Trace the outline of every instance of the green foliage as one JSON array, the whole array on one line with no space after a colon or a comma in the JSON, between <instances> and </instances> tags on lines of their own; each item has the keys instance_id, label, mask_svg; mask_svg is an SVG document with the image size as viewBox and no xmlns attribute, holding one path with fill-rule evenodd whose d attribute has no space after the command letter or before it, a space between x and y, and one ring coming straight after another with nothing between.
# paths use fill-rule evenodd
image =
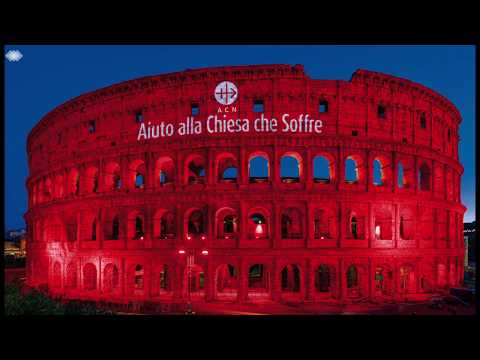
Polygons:
<instances>
[{"instance_id":1,"label":"green foliage","mask_svg":"<svg viewBox=\"0 0 480 360\"><path fill-rule=\"evenodd\" d=\"M94 303L87 304L76 301L71 301L65 304L50 298L41 292L34 289L23 295L20 288L14 284L9 284L5 286L5 314L8 315L109 315L114 314L110 311L96 308Z\"/></svg>"}]
</instances>

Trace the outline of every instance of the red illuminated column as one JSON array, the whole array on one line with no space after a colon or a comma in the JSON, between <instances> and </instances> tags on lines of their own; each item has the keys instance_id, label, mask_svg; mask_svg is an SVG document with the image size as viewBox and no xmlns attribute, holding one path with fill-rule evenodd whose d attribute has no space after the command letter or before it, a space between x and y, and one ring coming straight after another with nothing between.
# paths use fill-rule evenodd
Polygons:
<instances>
[{"instance_id":1,"label":"red illuminated column","mask_svg":"<svg viewBox=\"0 0 480 360\"><path fill-rule=\"evenodd\" d=\"M277 277L278 267L277 261L278 260L274 259L270 267L270 285L271 297L273 301L279 301L281 296L280 295L280 291L278 281L278 275Z\"/></svg>"},{"instance_id":2,"label":"red illuminated column","mask_svg":"<svg viewBox=\"0 0 480 360\"><path fill-rule=\"evenodd\" d=\"M271 222L273 226L270 226L271 247L274 248L278 248L280 247L281 239L281 220L280 222L281 214L281 208L276 204L275 203L272 207Z\"/></svg>"},{"instance_id":3,"label":"red illuminated column","mask_svg":"<svg viewBox=\"0 0 480 360\"><path fill-rule=\"evenodd\" d=\"M104 222L105 213L104 209L99 209L97 219L98 219L97 226L97 231L98 247L99 249L103 249L104 237L104 233L103 228L104 230L104 225L103 220Z\"/></svg>"},{"instance_id":4,"label":"red illuminated column","mask_svg":"<svg viewBox=\"0 0 480 360\"><path fill-rule=\"evenodd\" d=\"M273 173L270 170L270 176L274 176L272 177L274 178L269 180L272 181L274 187L277 187L281 183L280 178L280 165L279 161L280 161L279 155L279 151L274 146L273 151L273 158L270 165L272 167Z\"/></svg>"},{"instance_id":5,"label":"red illuminated column","mask_svg":"<svg viewBox=\"0 0 480 360\"><path fill-rule=\"evenodd\" d=\"M245 187L248 183L248 160L246 157L246 150L243 146L240 150L239 165L239 175L238 173L240 188L241 188Z\"/></svg>"},{"instance_id":6,"label":"red illuminated column","mask_svg":"<svg viewBox=\"0 0 480 360\"><path fill-rule=\"evenodd\" d=\"M303 172L306 186L306 190L309 191L312 189L313 185L313 164L312 160L311 149L307 148L305 157L302 167L303 165Z\"/></svg>"},{"instance_id":7,"label":"red illuminated column","mask_svg":"<svg viewBox=\"0 0 480 360\"><path fill-rule=\"evenodd\" d=\"M241 200L240 203L240 215L239 213L240 221L240 226L239 237L237 246L240 247L245 243L247 236L248 228L247 230L248 218L248 210L245 201Z\"/></svg>"},{"instance_id":8,"label":"red illuminated column","mask_svg":"<svg viewBox=\"0 0 480 360\"><path fill-rule=\"evenodd\" d=\"M304 297L305 301L312 301L312 275L311 258L310 260L309 258L305 260L304 267L305 271L304 272Z\"/></svg>"},{"instance_id":9,"label":"red illuminated column","mask_svg":"<svg viewBox=\"0 0 480 360\"><path fill-rule=\"evenodd\" d=\"M145 218L144 216L145 225L144 223L145 228L144 237L145 244L145 248L152 248L153 220L153 212L151 207L147 205L144 209Z\"/></svg>"},{"instance_id":10,"label":"red illuminated column","mask_svg":"<svg viewBox=\"0 0 480 360\"><path fill-rule=\"evenodd\" d=\"M149 190L153 189L155 184L155 166L154 159L151 152L147 152L145 155L146 178L145 181L146 189Z\"/></svg>"},{"instance_id":11,"label":"red illuminated column","mask_svg":"<svg viewBox=\"0 0 480 360\"><path fill-rule=\"evenodd\" d=\"M338 261L338 268L337 277L338 299L343 302L345 298L346 288L344 277L345 270L344 261L341 257Z\"/></svg>"},{"instance_id":12,"label":"red illuminated column","mask_svg":"<svg viewBox=\"0 0 480 360\"><path fill-rule=\"evenodd\" d=\"M313 225L312 227L313 221L313 216L312 204L309 202L307 202L306 205L305 227L306 241L306 248L310 248L314 236L313 233Z\"/></svg>"},{"instance_id":13,"label":"red illuminated column","mask_svg":"<svg viewBox=\"0 0 480 360\"><path fill-rule=\"evenodd\" d=\"M343 182L344 178L344 162L343 155L340 149L340 146L338 146L337 151L337 157L336 155L337 160L335 165L336 167L336 180L336 190L338 191L340 187L340 184Z\"/></svg>"},{"instance_id":14,"label":"red illuminated column","mask_svg":"<svg viewBox=\"0 0 480 360\"><path fill-rule=\"evenodd\" d=\"M215 276L212 261L207 260L206 272L207 276L205 277L206 287L206 301L212 301L214 298L214 292Z\"/></svg>"},{"instance_id":15,"label":"red illuminated column","mask_svg":"<svg viewBox=\"0 0 480 360\"><path fill-rule=\"evenodd\" d=\"M176 209L177 234L176 243L177 247L179 246L183 246L185 239L186 233L185 235L184 226L184 217L185 215L181 205L177 204Z\"/></svg>"},{"instance_id":16,"label":"red illuminated column","mask_svg":"<svg viewBox=\"0 0 480 360\"><path fill-rule=\"evenodd\" d=\"M248 274L248 267L247 267L245 262L240 260L238 268L238 285L237 302L243 302L247 300L247 296Z\"/></svg>"},{"instance_id":17,"label":"red illuminated column","mask_svg":"<svg viewBox=\"0 0 480 360\"><path fill-rule=\"evenodd\" d=\"M120 158L121 184L123 190L128 189L130 188L129 175L129 162L127 156L123 156Z\"/></svg>"},{"instance_id":18,"label":"red illuminated column","mask_svg":"<svg viewBox=\"0 0 480 360\"><path fill-rule=\"evenodd\" d=\"M207 177L207 185L213 185L215 182L215 178L214 159L214 155L213 151L211 147L208 148L207 159L207 171L206 175Z\"/></svg>"},{"instance_id":19,"label":"red illuminated column","mask_svg":"<svg viewBox=\"0 0 480 360\"><path fill-rule=\"evenodd\" d=\"M392 172L391 170L392 177L391 181L392 187L392 192L397 192L398 182L398 175L397 160L397 156L395 152L392 152L392 160L391 164Z\"/></svg>"},{"instance_id":20,"label":"red illuminated column","mask_svg":"<svg viewBox=\"0 0 480 360\"><path fill-rule=\"evenodd\" d=\"M214 239L215 233L215 226L216 222L215 215L215 210L213 206L208 206L207 213L208 214L207 219L207 231L205 245L207 248L211 248L214 244L217 239L215 237Z\"/></svg>"}]
</instances>

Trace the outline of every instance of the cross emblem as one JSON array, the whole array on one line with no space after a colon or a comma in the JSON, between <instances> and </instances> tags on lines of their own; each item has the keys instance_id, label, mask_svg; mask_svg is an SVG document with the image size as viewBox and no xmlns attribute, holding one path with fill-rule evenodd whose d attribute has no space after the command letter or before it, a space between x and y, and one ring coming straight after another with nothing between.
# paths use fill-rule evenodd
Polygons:
<instances>
[{"instance_id":1,"label":"cross emblem","mask_svg":"<svg viewBox=\"0 0 480 360\"><path fill-rule=\"evenodd\" d=\"M215 98L220 104L225 105L229 105L233 103L236 99L238 95L238 90L236 86L236 85L231 82L227 81L226 81L219 83L215 89Z\"/></svg>"}]
</instances>

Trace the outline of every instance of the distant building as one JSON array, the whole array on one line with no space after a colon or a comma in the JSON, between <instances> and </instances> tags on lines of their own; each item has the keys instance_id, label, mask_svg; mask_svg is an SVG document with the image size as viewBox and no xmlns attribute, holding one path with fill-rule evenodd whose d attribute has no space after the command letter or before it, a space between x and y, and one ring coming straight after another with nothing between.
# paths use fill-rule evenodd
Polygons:
<instances>
[{"instance_id":1,"label":"distant building","mask_svg":"<svg viewBox=\"0 0 480 360\"><path fill-rule=\"evenodd\" d=\"M21 229L9 230L6 232L5 241L13 242L16 243L20 243L21 240L26 238L26 229L22 228Z\"/></svg>"},{"instance_id":2,"label":"distant building","mask_svg":"<svg viewBox=\"0 0 480 360\"><path fill-rule=\"evenodd\" d=\"M476 221L469 223L464 223L464 229L465 253L466 251L465 258L465 266L471 266L476 263L475 255L476 249L476 242L475 238L476 230Z\"/></svg>"}]
</instances>

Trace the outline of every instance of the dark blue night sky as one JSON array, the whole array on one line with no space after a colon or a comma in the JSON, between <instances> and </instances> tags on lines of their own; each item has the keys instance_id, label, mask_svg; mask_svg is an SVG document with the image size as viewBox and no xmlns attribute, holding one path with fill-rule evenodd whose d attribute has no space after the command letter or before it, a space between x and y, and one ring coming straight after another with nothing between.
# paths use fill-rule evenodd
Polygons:
<instances>
[{"instance_id":1,"label":"dark blue night sky","mask_svg":"<svg viewBox=\"0 0 480 360\"><path fill-rule=\"evenodd\" d=\"M26 153L26 139L28 133L41 117L60 104L83 93L123 81L139 77L211 66L260 64L303 64L308 75L315 79L338 79L349 80L353 72L359 68L382 72L405 78L422 84L440 93L452 101L461 112L463 119L460 129L460 159L465 168L462 180L462 201L468 208L465 218L466 223L475 219L475 50L474 46L253 46L25 46L12 46L5 47L4 54L10 49L19 49L25 56L18 62L5 62L6 123L5 180L5 225L7 229L24 227L23 215L28 205L25 183L28 173Z\"/></svg>"}]
</instances>

